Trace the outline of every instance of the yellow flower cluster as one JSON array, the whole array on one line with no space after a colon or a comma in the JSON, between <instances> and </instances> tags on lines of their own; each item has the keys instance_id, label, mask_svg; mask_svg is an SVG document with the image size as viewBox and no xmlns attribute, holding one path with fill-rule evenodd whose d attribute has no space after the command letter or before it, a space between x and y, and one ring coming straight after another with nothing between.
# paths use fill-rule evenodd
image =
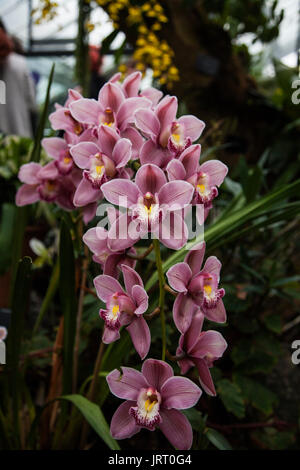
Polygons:
<instances>
[{"instance_id":1,"label":"yellow flower cluster","mask_svg":"<svg viewBox=\"0 0 300 470\"><path fill-rule=\"evenodd\" d=\"M99 6L105 6L116 28L119 26L119 22L120 14L124 15L129 26L136 25L138 32L138 36L134 53L132 58L137 62L136 68L144 73L149 66L153 71L153 77L159 81L161 85L167 85L170 89L174 81L179 80L179 72L173 63L174 57L174 51L165 40L161 41L156 33L162 29L164 23L168 23L168 19L161 4L156 0L149 0L141 6L133 5L130 0L96 0ZM126 67L123 63L120 67L120 71L124 74L126 73Z\"/></svg>"},{"instance_id":2,"label":"yellow flower cluster","mask_svg":"<svg viewBox=\"0 0 300 470\"><path fill-rule=\"evenodd\" d=\"M41 24L41 23L50 21L57 16L57 12L58 4L56 1L48 0L40 0L40 4L38 8L36 8L32 9L31 15L35 18L34 19L35 24Z\"/></svg>"}]
</instances>

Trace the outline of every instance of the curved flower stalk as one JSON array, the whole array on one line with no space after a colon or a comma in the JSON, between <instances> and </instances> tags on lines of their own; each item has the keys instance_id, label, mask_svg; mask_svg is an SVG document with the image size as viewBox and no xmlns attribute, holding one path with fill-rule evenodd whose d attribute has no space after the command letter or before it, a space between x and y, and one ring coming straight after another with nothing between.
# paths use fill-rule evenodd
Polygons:
<instances>
[{"instance_id":1,"label":"curved flower stalk","mask_svg":"<svg viewBox=\"0 0 300 470\"><path fill-rule=\"evenodd\" d=\"M102 301L106 303L106 309L101 309L99 313L105 324L102 340L104 343L108 344L120 338L119 330L121 326L128 325L127 329L130 335L135 348L142 359L148 354L151 340L149 328L143 316L148 308L148 296L144 288L143 282L138 273L128 266L121 265L125 286L125 291L116 279L107 275L100 275L93 279L97 294Z\"/></svg>"},{"instance_id":2,"label":"curved flower stalk","mask_svg":"<svg viewBox=\"0 0 300 470\"><path fill-rule=\"evenodd\" d=\"M198 370L200 384L206 393L213 396L216 395L214 384L209 370L213 365L214 361L220 358L223 354L227 347L227 344L223 337L219 332L211 330L206 331L202 331L204 316L202 312L198 311L193 317L189 328L180 338L176 354L180 368L183 375L187 373L190 368L196 366Z\"/></svg>"},{"instance_id":3,"label":"curved flower stalk","mask_svg":"<svg viewBox=\"0 0 300 470\"><path fill-rule=\"evenodd\" d=\"M108 235L109 239L108 243L111 250L125 249L133 245L148 232L151 232L165 245L173 249L180 249L187 241L187 228L182 217L177 211L184 208L191 201L193 194L193 188L189 183L182 181L167 182L165 174L158 166L151 164L141 165L136 175L135 182L124 180L116 179L104 184L102 190L105 197L108 201L130 210L129 215L125 212L112 226Z\"/></svg>"},{"instance_id":4,"label":"curved flower stalk","mask_svg":"<svg viewBox=\"0 0 300 470\"><path fill-rule=\"evenodd\" d=\"M190 408L197 403L202 393L199 387L190 380L183 377L174 377L173 369L165 362L153 359L148 359L143 364L141 373L132 368L122 367L122 374L116 369L107 376L107 382L112 393L118 397L125 400L116 411L111 421L111 433L114 438L119 439L129 438L144 428L153 431L158 427L175 448L182 450L189 450L192 444L193 436L191 425L188 420L179 410Z\"/></svg>"},{"instance_id":5,"label":"curved flower stalk","mask_svg":"<svg viewBox=\"0 0 300 470\"><path fill-rule=\"evenodd\" d=\"M181 333L185 333L190 326L193 317L199 308L200 308L206 318L217 323L224 323L226 320L226 313L222 298L226 294L224 289L218 289L218 285L220 277L221 262L215 257L211 255L206 261L202 270L199 270L203 261L205 250L205 242L201 242L197 248L190 251L186 256L184 262L176 264L168 270L167 275L170 286L179 293L177 296L173 306L173 316L176 326Z\"/></svg>"}]
</instances>

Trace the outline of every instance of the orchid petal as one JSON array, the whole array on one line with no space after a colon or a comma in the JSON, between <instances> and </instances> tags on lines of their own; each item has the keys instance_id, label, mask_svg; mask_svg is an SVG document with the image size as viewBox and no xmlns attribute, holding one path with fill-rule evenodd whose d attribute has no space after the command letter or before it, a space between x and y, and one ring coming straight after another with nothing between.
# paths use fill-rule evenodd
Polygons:
<instances>
[{"instance_id":1,"label":"orchid petal","mask_svg":"<svg viewBox=\"0 0 300 470\"><path fill-rule=\"evenodd\" d=\"M196 141L201 135L205 127L205 123L196 117L192 115L187 115L180 117L178 120L179 123L184 125L185 131L185 135L186 137L190 137L192 142Z\"/></svg>"},{"instance_id":2,"label":"orchid petal","mask_svg":"<svg viewBox=\"0 0 300 470\"><path fill-rule=\"evenodd\" d=\"M83 240L84 242L93 253L98 254L99 254L106 249L107 245L107 231L102 227L96 227L89 229L83 236Z\"/></svg>"},{"instance_id":3,"label":"orchid petal","mask_svg":"<svg viewBox=\"0 0 300 470\"><path fill-rule=\"evenodd\" d=\"M89 124L93 124L95 125L99 124L99 117L101 110L99 103L95 99L82 98L71 103L69 108L73 117L81 123Z\"/></svg>"},{"instance_id":4,"label":"orchid petal","mask_svg":"<svg viewBox=\"0 0 300 470\"><path fill-rule=\"evenodd\" d=\"M168 176L169 181L180 180L185 180L186 176L186 171L181 161L177 160L174 159L169 162L166 168L166 169Z\"/></svg>"},{"instance_id":5,"label":"orchid petal","mask_svg":"<svg viewBox=\"0 0 300 470\"><path fill-rule=\"evenodd\" d=\"M163 407L169 409L173 408L176 409L186 409L195 406L199 399L202 393L199 387L195 384L189 379L184 377L171 377L164 383L161 389L161 393L163 402Z\"/></svg>"},{"instance_id":6,"label":"orchid petal","mask_svg":"<svg viewBox=\"0 0 300 470\"><path fill-rule=\"evenodd\" d=\"M131 407L136 405L136 402L130 401L126 401L119 406L115 412L112 418L110 429L111 434L113 438L119 440L129 438L136 434L136 433L140 431L140 427L136 425L135 419L130 415L129 411Z\"/></svg>"},{"instance_id":7,"label":"orchid petal","mask_svg":"<svg viewBox=\"0 0 300 470\"><path fill-rule=\"evenodd\" d=\"M104 109L109 107L113 112L117 112L121 104L125 101L125 97L121 89L118 85L111 82L107 82L100 90L99 93L98 100Z\"/></svg>"},{"instance_id":8,"label":"orchid petal","mask_svg":"<svg viewBox=\"0 0 300 470\"><path fill-rule=\"evenodd\" d=\"M194 192L194 188L190 183L183 181L171 181L162 186L158 193L159 203L164 204L171 207L169 208L173 210L182 208L191 202Z\"/></svg>"},{"instance_id":9,"label":"orchid petal","mask_svg":"<svg viewBox=\"0 0 300 470\"><path fill-rule=\"evenodd\" d=\"M37 176L42 167L41 166L40 164L32 162L31 162L21 166L18 175L19 180L24 183L31 185L39 184L41 179Z\"/></svg>"},{"instance_id":10,"label":"orchid petal","mask_svg":"<svg viewBox=\"0 0 300 470\"><path fill-rule=\"evenodd\" d=\"M205 242L201 242L198 244L194 245L192 250L189 251L184 260L190 267L192 271L193 276L199 273L201 269L202 264L205 252L206 246Z\"/></svg>"},{"instance_id":11,"label":"orchid petal","mask_svg":"<svg viewBox=\"0 0 300 470\"><path fill-rule=\"evenodd\" d=\"M20 207L25 205L32 204L36 202L40 199L39 194L37 190L37 185L35 185L23 184L18 190L16 194L16 205Z\"/></svg>"},{"instance_id":12,"label":"orchid petal","mask_svg":"<svg viewBox=\"0 0 300 470\"><path fill-rule=\"evenodd\" d=\"M111 393L119 398L129 400L137 400L139 392L143 388L148 388L149 385L147 380L142 373L132 368L126 367L121 367L122 373L117 369L115 369L107 375L106 380L110 389Z\"/></svg>"},{"instance_id":13,"label":"orchid petal","mask_svg":"<svg viewBox=\"0 0 300 470\"><path fill-rule=\"evenodd\" d=\"M83 177L75 192L73 202L76 207L81 207L101 199L102 194L100 190L98 189L94 189L91 184L87 179Z\"/></svg>"},{"instance_id":14,"label":"orchid petal","mask_svg":"<svg viewBox=\"0 0 300 470\"><path fill-rule=\"evenodd\" d=\"M153 111L149 109L139 109L135 114L135 123L137 127L142 132L148 136L152 137L150 138L154 138L159 134L160 128L160 123L158 119Z\"/></svg>"},{"instance_id":15,"label":"orchid petal","mask_svg":"<svg viewBox=\"0 0 300 470\"><path fill-rule=\"evenodd\" d=\"M115 179L103 184L101 188L105 198L111 203L118 206L130 208L137 203L140 192L136 184L131 181L123 179Z\"/></svg>"},{"instance_id":16,"label":"orchid petal","mask_svg":"<svg viewBox=\"0 0 300 470\"><path fill-rule=\"evenodd\" d=\"M153 388L160 392L162 386L166 380L174 375L172 367L170 365L163 361L152 359L147 359L143 364L142 369L142 373L146 379L150 386L155 387Z\"/></svg>"},{"instance_id":17,"label":"orchid petal","mask_svg":"<svg viewBox=\"0 0 300 470\"><path fill-rule=\"evenodd\" d=\"M228 171L228 167L220 161L216 160L209 160L201 165L198 170L209 175L209 181L210 185L214 186L220 186L223 182L226 176Z\"/></svg>"},{"instance_id":18,"label":"orchid petal","mask_svg":"<svg viewBox=\"0 0 300 470\"><path fill-rule=\"evenodd\" d=\"M66 151L68 148L68 146L66 142L63 138L55 137L48 137L50 138L46 138L42 139L41 144L44 149L48 155L52 158L56 160L59 158L62 151Z\"/></svg>"},{"instance_id":19,"label":"orchid petal","mask_svg":"<svg viewBox=\"0 0 300 470\"><path fill-rule=\"evenodd\" d=\"M141 278L139 274L134 270L128 266L126 265L122 265L121 268L123 275L126 292L130 295L131 295L133 286L138 285L142 287L143 287L143 283Z\"/></svg>"},{"instance_id":20,"label":"orchid petal","mask_svg":"<svg viewBox=\"0 0 300 470\"><path fill-rule=\"evenodd\" d=\"M125 166L131 158L131 154L132 144L130 140L123 138L121 138L116 144L113 151L112 156L112 158L116 165L116 168L120 168Z\"/></svg>"},{"instance_id":21,"label":"orchid petal","mask_svg":"<svg viewBox=\"0 0 300 470\"><path fill-rule=\"evenodd\" d=\"M123 91L124 91L126 96L129 97L136 97L138 94L139 89L142 76L141 72L137 71L137 72L132 73L125 78L122 84Z\"/></svg>"},{"instance_id":22,"label":"orchid petal","mask_svg":"<svg viewBox=\"0 0 300 470\"><path fill-rule=\"evenodd\" d=\"M177 296L173 305L173 318L176 326L179 331L183 334L187 331L190 326L193 317L196 313L198 309L189 295L185 295L181 293L177 295Z\"/></svg>"},{"instance_id":23,"label":"orchid petal","mask_svg":"<svg viewBox=\"0 0 300 470\"><path fill-rule=\"evenodd\" d=\"M151 106L151 101L145 98L139 97L133 97L125 100L121 105L118 111L117 116L117 120L118 126L120 131L124 131L129 124L134 122L134 114L138 109L143 108L147 108Z\"/></svg>"},{"instance_id":24,"label":"orchid petal","mask_svg":"<svg viewBox=\"0 0 300 470\"><path fill-rule=\"evenodd\" d=\"M178 263L170 268L167 272L166 274L168 279L169 284L172 288L178 292L187 292L187 287L189 283L192 276L192 272L190 268L187 263L181 262L183 263Z\"/></svg>"},{"instance_id":25,"label":"orchid petal","mask_svg":"<svg viewBox=\"0 0 300 470\"><path fill-rule=\"evenodd\" d=\"M172 157L171 152L167 149L163 149L155 144L152 140L148 140L142 145L140 153L140 161L142 165L146 164L151 163L163 168L168 164Z\"/></svg>"},{"instance_id":26,"label":"orchid petal","mask_svg":"<svg viewBox=\"0 0 300 470\"><path fill-rule=\"evenodd\" d=\"M95 143L91 142L81 142L71 147L70 152L74 160L74 161L79 168L84 169L89 168L90 155L91 156L93 156L100 152L99 148Z\"/></svg>"},{"instance_id":27,"label":"orchid petal","mask_svg":"<svg viewBox=\"0 0 300 470\"><path fill-rule=\"evenodd\" d=\"M94 279L94 284L98 296L103 302L107 302L113 294L117 293L121 293L124 292L123 289L118 281L110 276L104 275L100 275L95 278Z\"/></svg>"},{"instance_id":28,"label":"orchid petal","mask_svg":"<svg viewBox=\"0 0 300 470\"><path fill-rule=\"evenodd\" d=\"M166 177L164 173L158 166L151 164L145 164L140 167L136 174L135 182L138 187L143 195L149 192L154 196L166 182Z\"/></svg>"},{"instance_id":29,"label":"orchid petal","mask_svg":"<svg viewBox=\"0 0 300 470\"><path fill-rule=\"evenodd\" d=\"M169 410L161 410L160 412L162 419L162 423L160 424L160 428L163 433L170 442L176 449L181 450L188 450L191 448L193 440L193 433L192 428L187 418L180 411L173 409Z\"/></svg>"},{"instance_id":30,"label":"orchid petal","mask_svg":"<svg viewBox=\"0 0 300 470\"><path fill-rule=\"evenodd\" d=\"M200 385L208 395L212 396L216 396L216 393L214 385L209 368L205 360L203 359L194 359L195 364L198 370L199 376Z\"/></svg>"},{"instance_id":31,"label":"orchid petal","mask_svg":"<svg viewBox=\"0 0 300 470\"><path fill-rule=\"evenodd\" d=\"M225 323L227 318L226 313L226 311L222 299L219 299L217 303L216 307L208 309L203 310L204 313L207 319L214 322L219 323Z\"/></svg>"},{"instance_id":32,"label":"orchid petal","mask_svg":"<svg viewBox=\"0 0 300 470\"><path fill-rule=\"evenodd\" d=\"M186 173L186 179L190 178L191 177L197 172L197 168L198 168L201 150L201 146L199 145L191 145L191 146L184 150L182 154L180 156L180 161L183 165L185 169Z\"/></svg>"},{"instance_id":33,"label":"orchid petal","mask_svg":"<svg viewBox=\"0 0 300 470\"><path fill-rule=\"evenodd\" d=\"M126 329L127 329L131 337L134 346L142 361L146 357L148 353L150 348L151 338L150 331L147 323L141 315L140 317L136 317Z\"/></svg>"},{"instance_id":34,"label":"orchid petal","mask_svg":"<svg viewBox=\"0 0 300 470\"><path fill-rule=\"evenodd\" d=\"M136 310L133 312L137 315L140 315L147 311L148 307L148 296L144 288L138 285L134 285L132 289L132 297L135 302L137 306Z\"/></svg>"}]
</instances>

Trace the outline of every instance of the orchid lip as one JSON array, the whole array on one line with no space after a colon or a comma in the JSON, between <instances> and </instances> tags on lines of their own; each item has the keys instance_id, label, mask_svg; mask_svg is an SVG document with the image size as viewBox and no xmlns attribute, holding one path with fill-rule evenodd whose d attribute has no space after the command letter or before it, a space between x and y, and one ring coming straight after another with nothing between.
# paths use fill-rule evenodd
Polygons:
<instances>
[{"instance_id":1,"label":"orchid lip","mask_svg":"<svg viewBox=\"0 0 300 470\"><path fill-rule=\"evenodd\" d=\"M131 407L129 411L131 415L135 420L137 425L146 428L150 430L154 430L156 426L160 424L162 420L159 411L160 407L161 399L160 393L151 387L147 389L142 389L139 394L136 407Z\"/></svg>"}]
</instances>

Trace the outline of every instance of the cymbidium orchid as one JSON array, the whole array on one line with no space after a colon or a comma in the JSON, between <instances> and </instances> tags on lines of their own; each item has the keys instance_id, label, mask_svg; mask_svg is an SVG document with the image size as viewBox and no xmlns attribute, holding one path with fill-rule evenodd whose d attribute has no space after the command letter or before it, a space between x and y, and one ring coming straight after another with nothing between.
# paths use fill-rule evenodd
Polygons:
<instances>
[{"instance_id":1,"label":"cymbidium orchid","mask_svg":"<svg viewBox=\"0 0 300 470\"><path fill-rule=\"evenodd\" d=\"M168 174L169 181L180 180L184 180L190 182L194 187L193 204L202 204L204 207L204 215L202 223L203 223L207 216L209 211L212 207L212 201L218 194L218 188L223 182L228 170L227 166L217 160L210 160L199 165L201 146L199 145L192 145L183 152L178 159L172 159L168 164L166 170Z\"/></svg>"},{"instance_id":2,"label":"cymbidium orchid","mask_svg":"<svg viewBox=\"0 0 300 470\"><path fill-rule=\"evenodd\" d=\"M205 242L203 242L195 249L189 251L185 258L184 262L176 264L168 270L167 275L170 286L179 293L177 296L173 306L173 313L174 321L178 329L181 333L185 333L190 326L193 317L199 308L209 320L219 323L224 323L226 320L226 313L222 298L226 294L223 288L219 289L218 286L220 276L221 262L214 256L210 256L206 261L201 271L200 268L203 261L205 250Z\"/></svg>"},{"instance_id":3,"label":"cymbidium orchid","mask_svg":"<svg viewBox=\"0 0 300 470\"><path fill-rule=\"evenodd\" d=\"M91 125L97 127L102 124L113 128L121 132L125 130L128 126L134 122L134 112L138 109L151 106L151 101L143 97L134 97L126 98L121 88L113 83L109 82L100 89L98 100L83 98L73 101L69 106L73 118L86 125Z\"/></svg>"},{"instance_id":4,"label":"cymbidium orchid","mask_svg":"<svg viewBox=\"0 0 300 470\"><path fill-rule=\"evenodd\" d=\"M173 249L179 249L184 245L187 239L187 228L181 215L177 212L191 201L193 194L193 188L191 184L183 181L168 182L164 173L158 166L151 164L141 165L136 174L135 181L115 179L103 185L102 190L105 197L108 201L130 210L129 215L125 212L112 226L108 235L110 248L114 251L121 248L125 249L131 246L150 231L164 244Z\"/></svg>"},{"instance_id":5,"label":"cymbidium orchid","mask_svg":"<svg viewBox=\"0 0 300 470\"><path fill-rule=\"evenodd\" d=\"M227 347L227 344L223 337L219 332L211 330L206 331L202 331L204 316L202 312L198 311L193 317L189 328L180 338L176 354L178 358L178 365L180 366L182 375L186 374L191 367L196 366L198 370L200 384L207 394L214 396L216 395L214 384L209 370L213 365L214 361L220 358L223 354Z\"/></svg>"},{"instance_id":6,"label":"cymbidium orchid","mask_svg":"<svg viewBox=\"0 0 300 470\"><path fill-rule=\"evenodd\" d=\"M114 438L119 439L129 438L144 428L154 432L157 426L176 449L187 450L192 446L193 435L191 426L187 418L178 410L187 409L194 406L198 401L201 395L201 389L189 379L182 377L175 377L171 366L162 360L148 359L143 364L141 372L131 368L122 367L122 375L116 368L107 377L107 382L112 393L118 397L125 400L116 411L111 422L111 433Z\"/></svg>"},{"instance_id":7,"label":"cymbidium orchid","mask_svg":"<svg viewBox=\"0 0 300 470\"><path fill-rule=\"evenodd\" d=\"M125 264L135 269L136 260L127 255L136 255L136 250L132 248L115 252L110 249L108 245L108 231L102 227L95 227L88 230L83 236L83 240L93 254L93 260L97 263L101 264L103 273L111 276L117 278L120 272L120 265Z\"/></svg>"},{"instance_id":8,"label":"cymbidium orchid","mask_svg":"<svg viewBox=\"0 0 300 470\"><path fill-rule=\"evenodd\" d=\"M70 104L75 101L82 99L82 95L78 91L70 89L68 93L68 98L64 106L57 104L55 106L56 110L50 114L49 119L51 125L54 130L63 130L69 133L75 137L81 135L87 127L86 125L78 121L71 115L70 108Z\"/></svg>"},{"instance_id":9,"label":"cymbidium orchid","mask_svg":"<svg viewBox=\"0 0 300 470\"><path fill-rule=\"evenodd\" d=\"M100 275L93 279L97 294L102 301L106 303L106 309L101 309L99 313L105 324L102 341L108 344L120 338L119 330L121 326L128 325L127 329L130 335L135 348L142 359L146 356L149 350L151 340L149 327L142 314L148 309L148 296L144 288L143 282L138 273L128 266L121 264L125 287L125 291L115 278L107 275Z\"/></svg>"},{"instance_id":10,"label":"cymbidium orchid","mask_svg":"<svg viewBox=\"0 0 300 470\"><path fill-rule=\"evenodd\" d=\"M151 87L140 91L142 73L134 72L121 81L121 74L116 74L101 89L97 100L85 98L76 90L69 90L68 98L64 106L56 105L56 109L49 117L53 129L64 131L63 136L44 138L41 145L52 160L43 166L32 162L22 166L19 172L19 178L23 184L18 190L16 197L17 206L31 204L40 200L56 203L65 210L81 210L85 224L94 218L98 204L104 197L109 203L123 208L121 213L114 206L107 209L109 226L90 227L83 235L83 241L93 254L93 260L103 272L93 280L97 295L106 305L98 311L104 322L101 346L119 340L121 328L125 326L142 361L147 356L151 342L150 329L143 315L148 310L148 296L141 277L135 270L153 249L158 275L159 297L150 300L155 309L145 318L149 321L159 314L161 318L162 360L148 359L143 363L142 372L122 366L122 374L114 369L106 378L112 393L126 401L115 412L111 424L111 435L118 440L133 436L143 427L153 432L158 427L178 450L190 449L193 437L192 428L186 416L179 411L196 405L202 393L198 385L185 377L174 377L172 367L165 362L167 340L165 321L165 314L169 305L165 299L165 277L160 250L160 242L168 248L178 250L186 244L189 232L182 213L196 205L204 209L203 224L227 172L227 167L216 159L199 164L201 147L197 142L205 126L197 117L188 115L177 118L177 98L173 96L162 97L162 92ZM227 346L221 334L215 331L202 331L203 319L221 323L226 321L226 314L222 299L226 291L218 286L221 264L215 256L209 256L201 270L205 250L204 242L193 247L182 262L172 266L166 274L171 288L177 292L173 308L174 323L181 335L175 357L184 375L192 366L197 366L201 386L209 395L216 395L210 371L214 361L221 357ZM154 242L137 257L136 243L150 236ZM78 224L78 237L82 238L82 224ZM124 288L118 280L122 272ZM99 373L97 369L92 380L97 380ZM81 297L86 287L81 286ZM100 348L98 357L103 357Z\"/></svg>"},{"instance_id":11,"label":"cymbidium orchid","mask_svg":"<svg viewBox=\"0 0 300 470\"><path fill-rule=\"evenodd\" d=\"M101 188L104 183L114 178L129 178L129 174L124 167L125 167L131 157L131 151L132 145L130 140L124 138L120 138L116 131L107 127L100 125L99 138L98 142L80 142L72 147L70 151L73 158L77 166L83 170L82 179L76 190L74 197L74 205L79 207L96 201L100 201L103 197Z\"/></svg>"},{"instance_id":12,"label":"cymbidium orchid","mask_svg":"<svg viewBox=\"0 0 300 470\"><path fill-rule=\"evenodd\" d=\"M176 96L165 96L157 105L153 110L148 108L135 111L135 122L137 127L148 139L143 145L141 149L140 160L142 164L149 163L153 163L163 168L167 165L172 158L177 157L188 147L199 138L205 126L204 123L194 116L188 115L176 118L178 105Z\"/></svg>"}]
</instances>

